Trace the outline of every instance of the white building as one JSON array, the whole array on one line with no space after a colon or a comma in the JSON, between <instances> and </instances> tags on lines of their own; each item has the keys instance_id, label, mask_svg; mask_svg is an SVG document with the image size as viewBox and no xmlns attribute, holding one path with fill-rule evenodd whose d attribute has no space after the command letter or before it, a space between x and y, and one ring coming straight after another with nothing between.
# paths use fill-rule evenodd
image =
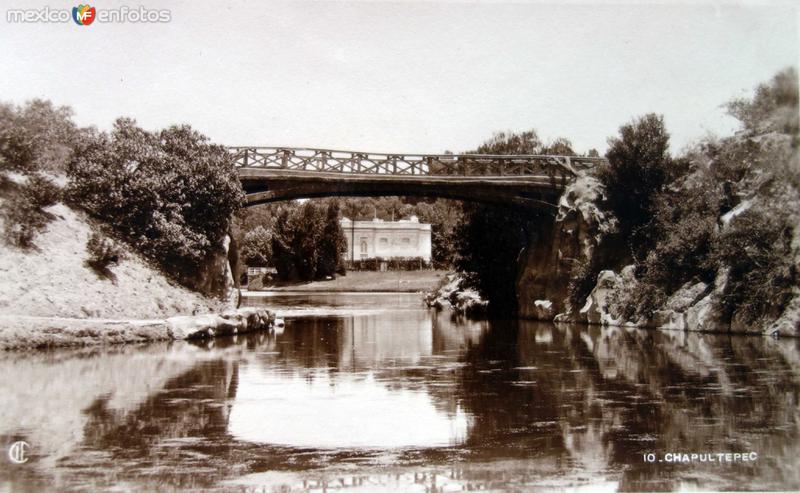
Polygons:
<instances>
[{"instance_id":1,"label":"white building","mask_svg":"<svg viewBox=\"0 0 800 493\"><path fill-rule=\"evenodd\" d=\"M352 221L346 217L341 219L341 225L344 231L348 246L345 256L346 260L358 260L378 257L384 259L421 257L426 263L431 261L431 224L420 223L416 216L411 216L408 220L392 221L384 221L376 218L371 221Z\"/></svg>"}]
</instances>

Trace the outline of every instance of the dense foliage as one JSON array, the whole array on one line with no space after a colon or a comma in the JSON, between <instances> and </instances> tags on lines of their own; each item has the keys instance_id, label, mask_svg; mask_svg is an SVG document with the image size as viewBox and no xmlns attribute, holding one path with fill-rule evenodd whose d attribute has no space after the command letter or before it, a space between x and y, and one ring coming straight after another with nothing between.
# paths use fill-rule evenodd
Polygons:
<instances>
[{"instance_id":1,"label":"dense foliage","mask_svg":"<svg viewBox=\"0 0 800 493\"><path fill-rule=\"evenodd\" d=\"M54 216L43 209L53 204L60 199L60 190L50 179L40 175L30 175L23 184L18 184L8 180L4 180L0 187L4 199L0 208L0 216L3 220L3 238L7 244L24 249L34 248L34 239L39 232L45 229Z\"/></svg>"},{"instance_id":2,"label":"dense foliage","mask_svg":"<svg viewBox=\"0 0 800 493\"><path fill-rule=\"evenodd\" d=\"M737 319L741 323L754 324L775 319L788 304L793 292L800 282L798 275L798 253L792 245L800 219L800 164L797 153L798 86L796 72L787 69L767 84L759 86L753 99L739 99L728 105L730 112L742 121L743 133L723 139L707 139L682 158L680 166L667 167L659 152L649 154L650 160L631 160L626 174L605 175L608 189L635 193L642 183L647 184L647 197L638 199L635 205L642 219L629 221L648 232L646 239L636 235L634 226L629 238L634 250L644 254L636 260L636 282L618 297L616 308L625 318L650 317L685 283L705 282L710 287L721 273L724 281L720 310L723 320ZM633 148L640 140L635 133L621 132L618 148ZM663 149L663 139L651 139L657 152ZM632 179L650 174L658 175L653 179Z\"/></svg>"},{"instance_id":3,"label":"dense foliage","mask_svg":"<svg viewBox=\"0 0 800 493\"><path fill-rule=\"evenodd\" d=\"M324 278L339 273L343 273L343 255L346 250L346 240L338 220L338 202L332 201L325 206L313 201L306 201L300 205L294 204L286 204L279 207L272 231L271 245L272 251L272 265L276 268L279 280L311 280Z\"/></svg>"},{"instance_id":4,"label":"dense foliage","mask_svg":"<svg viewBox=\"0 0 800 493\"><path fill-rule=\"evenodd\" d=\"M792 247L793 229L798 227L797 218L778 208L757 208L746 211L734 219L730 228L723 230L714 254L716 263L728 269L728 283L722 301L723 314L729 317L738 315L744 323L751 323L761 319L771 320L777 318L790 301L793 287L800 285L797 262Z\"/></svg>"},{"instance_id":5,"label":"dense foliage","mask_svg":"<svg viewBox=\"0 0 800 493\"><path fill-rule=\"evenodd\" d=\"M630 239L630 243L634 256L653 244L649 228L653 210L653 202L657 194L661 192L671 175L672 161L668 151L669 137L664 124L663 117L653 114L648 114L619 128L619 137L609 139L609 149L606 155L609 164L600 170L599 177L606 189L608 206L617 218L621 235Z\"/></svg>"},{"instance_id":6,"label":"dense foliage","mask_svg":"<svg viewBox=\"0 0 800 493\"><path fill-rule=\"evenodd\" d=\"M28 173L43 171L62 172L71 157L74 144L78 140L81 132L71 120L72 110L67 107L54 107L51 102L36 99L19 106L0 103L0 171L14 171Z\"/></svg>"},{"instance_id":7,"label":"dense foliage","mask_svg":"<svg viewBox=\"0 0 800 493\"><path fill-rule=\"evenodd\" d=\"M68 167L69 183L68 196L71 201L112 226L122 237L141 252L155 261L167 272L188 285L210 255L221 250L232 214L240 205L243 193L225 150L219 146L209 144L206 138L187 126L175 126L156 132L145 131L129 119L118 119L111 134L92 132L84 137Z\"/></svg>"},{"instance_id":8,"label":"dense foliage","mask_svg":"<svg viewBox=\"0 0 800 493\"><path fill-rule=\"evenodd\" d=\"M43 209L61 199L61 190L49 176L58 174L64 169L79 131L71 120L71 110L65 107L55 108L49 101L33 100L21 106L0 104L0 191L4 200L0 209L0 215L3 219L3 238L6 243L21 248L33 248L36 235L45 228L53 217ZM5 175L8 171L23 175L14 181Z\"/></svg>"},{"instance_id":9,"label":"dense foliage","mask_svg":"<svg viewBox=\"0 0 800 493\"><path fill-rule=\"evenodd\" d=\"M241 258L247 266L261 267L265 267L269 266L272 255L272 234L270 229L266 228L260 224L245 234L241 243Z\"/></svg>"},{"instance_id":10,"label":"dense foliage","mask_svg":"<svg viewBox=\"0 0 800 493\"><path fill-rule=\"evenodd\" d=\"M355 220L370 220L377 218L387 221L406 219L413 215L417 216L421 222L431 224L432 234L432 264L437 268L449 269L453 267L456 254L456 246L455 227L459 222L462 212L461 202L442 199L422 199L410 197L390 197L358 197L319 199L313 201L319 205L326 207L330 204L337 203L340 217L355 218ZM278 212L281 208L298 206L285 204L267 204L243 209L236 214L235 231L240 243L244 246L248 232L260 226L270 229L275 227ZM328 228L333 223L328 221Z\"/></svg>"},{"instance_id":11,"label":"dense foliage","mask_svg":"<svg viewBox=\"0 0 800 493\"><path fill-rule=\"evenodd\" d=\"M778 132L793 137L793 146L797 147L800 130L800 115L797 110L798 106L798 73L793 67L777 73L770 82L757 86L753 98L742 98L731 101L727 106L729 113L740 121L745 131L752 135L763 134L771 132Z\"/></svg>"}]
</instances>

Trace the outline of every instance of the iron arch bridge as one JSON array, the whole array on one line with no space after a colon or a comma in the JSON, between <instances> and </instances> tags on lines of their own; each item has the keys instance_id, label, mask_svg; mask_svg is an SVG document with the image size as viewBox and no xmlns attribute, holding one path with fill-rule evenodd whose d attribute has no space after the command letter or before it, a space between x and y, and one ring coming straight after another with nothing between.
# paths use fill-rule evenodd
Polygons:
<instances>
[{"instance_id":1,"label":"iron arch bridge","mask_svg":"<svg viewBox=\"0 0 800 493\"><path fill-rule=\"evenodd\" d=\"M391 154L304 148L270 147L228 147L245 193L248 206L291 199L336 196L428 196L520 206L526 208L553 209L566 186L573 181L579 171L593 167L605 161L603 158L545 155L422 154Z\"/></svg>"}]
</instances>

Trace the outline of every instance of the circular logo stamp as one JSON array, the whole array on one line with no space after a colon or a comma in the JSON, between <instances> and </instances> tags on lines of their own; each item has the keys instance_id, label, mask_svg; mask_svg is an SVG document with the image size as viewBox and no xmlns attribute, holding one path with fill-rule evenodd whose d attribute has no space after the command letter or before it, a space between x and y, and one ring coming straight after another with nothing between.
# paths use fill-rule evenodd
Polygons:
<instances>
[{"instance_id":1,"label":"circular logo stamp","mask_svg":"<svg viewBox=\"0 0 800 493\"><path fill-rule=\"evenodd\" d=\"M26 457L26 452L29 447L28 443L24 441L17 441L10 446L8 453L8 457L13 463L20 464L24 463L28 461L28 457Z\"/></svg>"}]
</instances>

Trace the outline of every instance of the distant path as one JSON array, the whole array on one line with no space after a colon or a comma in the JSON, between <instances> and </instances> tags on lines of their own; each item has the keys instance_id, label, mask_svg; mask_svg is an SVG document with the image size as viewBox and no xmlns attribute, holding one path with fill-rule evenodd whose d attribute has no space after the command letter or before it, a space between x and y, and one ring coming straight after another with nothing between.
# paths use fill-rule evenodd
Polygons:
<instances>
[{"instance_id":1,"label":"distant path","mask_svg":"<svg viewBox=\"0 0 800 493\"><path fill-rule=\"evenodd\" d=\"M250 292L243 290L242 296L257 296L259 292L272 291L315 292L424 292L435 288L448 272L443 270L418 270L416 271L393 271L383 272L361 271L349 271L346 276L340 276L335 279L300 283L284 283L266 287L262 290Z\"/></svg>"}]
</instances>

